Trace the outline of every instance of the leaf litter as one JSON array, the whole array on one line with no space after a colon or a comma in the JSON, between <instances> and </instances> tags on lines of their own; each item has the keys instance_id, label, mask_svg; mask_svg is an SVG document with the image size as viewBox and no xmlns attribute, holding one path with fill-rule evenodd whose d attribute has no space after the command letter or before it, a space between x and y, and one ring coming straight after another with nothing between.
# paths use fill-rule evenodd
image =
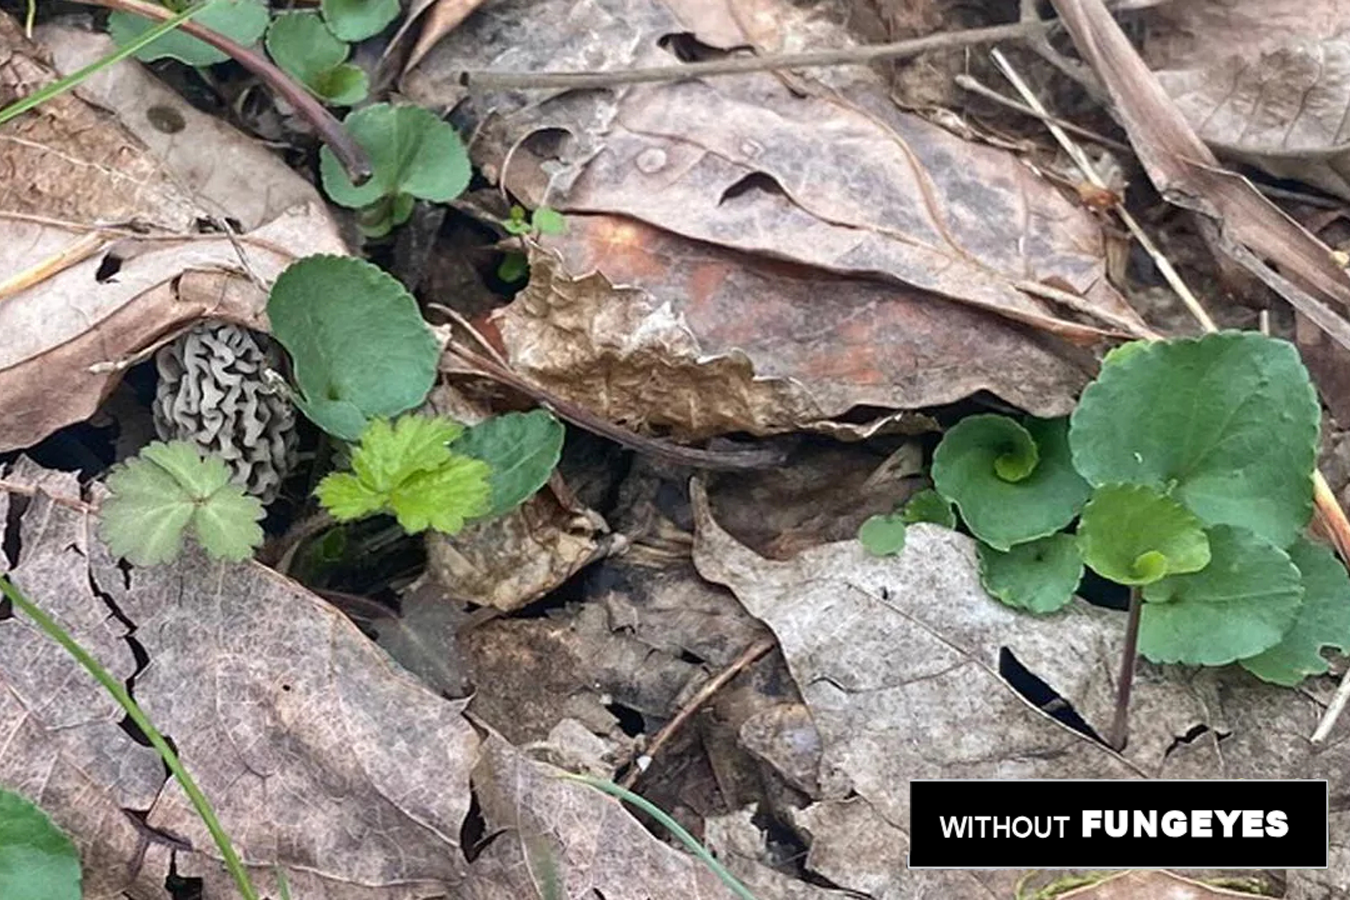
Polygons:
<instances>
[{"instance_id":1,"label":"leaf litter","mask_svg":"<svg viewBox=\"0 0 1350 900\"><path fill-rule=\"evenodd\" d=\"M683 499L685 470L606 472L599 493L562 479L506 517L431 546L433 585L404 596L404 618L375 619L382 645L435 690L420 686L320 598L254 563L223 565L195 555L163 571L117 568L81 513L39 496L9 518L9 545L22 546L16 576L126 678L217 800L262 885L279 864L299 897L468 896L724 896L710 874L654 838L611 800L565 780L528 754L615 775L717 670L771 628L784 654L755 667L689 722L644 784L765 897L1012 895L1016 873L906 873L903 783L921 773L1121 777L1343 777L1343 741L1311 755L1305 740L1328 690L1322 680L1291 696L1231 673L1141 666L1136 735L1123 757L1064 725L1012 689L1019 667L1042 679L1092 728L1109 722L1116 620L1076 599L1050 619L1015 614L983 594L973 543L951 531L911 524L906 549L891 560L869 559L847 535L896 490L863 483L851 509L840 506L868 452L841 452L833 492L758 491L752 479L714 479L715 516L696 487L692 514ZM1102 224L1009 154L968 144L893 106L872 78L834 69L811 79L784 73L587 92L508 92L470 97L476 165L528 206L561 209L568 230L528 244L531 285L482 327L522 374L614 421L683 438L810 431L896 446L900 434L936 428L924 411L983 391L1038 415L1065 414L1096 364L1084 345L1145 329L1107 282ZM61 657L13 620L2 621L0 674L26 754L0 756L0 781L22 780L97 860L91 896L161 897L172 845L180 873L205 877L208 894L228 891L199 824L151 753L117 727L118 712ZM57 348L19 359L32 398L42 379L140 353L163 331L214 314L266 330L255 278L267 283L299 252L345 253L337 227L299 176L211 207L191 165L170 159L190 141L152 142L129 125L155 119L123 88L115 120L74 104L142 165L157 193L142 210L179 238L201 214L237 215L248 235L179 241L172 258L141 236L119 234L114 300L140 317L67 334ZM458 102L457 68L623 68L671 61L658 36L689 32L712 54L740 44L834 46L848 39L834 23L766 1L749 17L728 5L627 2L624 16L564 18L562 4L537 3L525 17L508 1L468 15L404 79L410 94L435 109ZM109 257L102 233L92 256L1 304L19 308L78 294ZM102 372L77 405L37 421L16 400L19 448L92 411L118 375ZM1290 874L1287 898L1321 896L1350 865L1342 810L1333 810L1331 869ZM1179 888L1176 876L1153 872L1087 884L1074 897ZM78 498L75 480L21 462L5 479ZM12 217L44 240L45 256L77 245L80 230ZM72 206L71 222L108 221L107 209L140 211L109 182L107 206ZM736 527L766 560L720 530L725 506ZM774 848L766 822L792 830L798 844ZM668 563L686 554L691 530L699 575ZM935 726L952 739L919 746L911 737ZM217 125L176 100L190 129ZM172 840L149 840L124 808ZM46 770L6 768L40 758L57 760ZM634 565L603 557L630 544ZM474 4L445 3L450 22ZM183 264L181 245L209 249ZM484 839L460 839L477 820Z\"/></svg>"}]
</instances>

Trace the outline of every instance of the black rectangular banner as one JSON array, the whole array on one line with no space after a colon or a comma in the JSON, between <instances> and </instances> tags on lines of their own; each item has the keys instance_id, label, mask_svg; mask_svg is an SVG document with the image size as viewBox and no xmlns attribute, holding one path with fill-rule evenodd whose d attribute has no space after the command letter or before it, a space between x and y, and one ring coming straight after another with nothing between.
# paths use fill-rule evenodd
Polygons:
<instances>
[{"instance_id":1,"label":"black rectangular banner","mask_svg":"<svg viewBox=\"0 0 1350 900\"><path fill-rule=\"evenodd\" d=\"M1328 860L1328 786L1321 780L928 780L911 782L909 868L962 869L987 868L1326 868Z\"/></svg>"}]
</instances>

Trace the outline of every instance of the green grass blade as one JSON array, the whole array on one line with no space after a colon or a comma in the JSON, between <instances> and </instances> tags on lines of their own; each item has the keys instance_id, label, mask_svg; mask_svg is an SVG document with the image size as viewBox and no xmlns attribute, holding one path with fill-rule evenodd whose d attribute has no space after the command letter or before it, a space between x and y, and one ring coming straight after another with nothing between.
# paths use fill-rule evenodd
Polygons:
<instances>
[{"instance_id":1,"label":"green grass blade","mask_svg":"<svg viewBox=\"0 0 1350 900\"><path fill-rule=\"evenodd\" d=\"M216 0L207 0L155 26L133 41L104 57L14 103L0 111L0 126L56 96L77 86L89 77L133 54L213 4Z\"/></svg>"},{"instance_id":2,"label":"green grass blade","mask_svg":"<svg viewBox=\"0 0 1350 900\"><path fill-rule=\"evenodd\" d=\"M669 815L646 799L610 781L590 776L564 772L558 776L579 782L616 797L644 811L655 819L682 843L737 896L745 900L756 900L755 896L701 844Z\"/></svg>"},{"instance_id":3,"label":"green grass blade","mask_svg":"<svg viewBox=\"0 0 1350 900\"><path fill-rule=\"evenodd\" d=\"M259 895L254 888L242 863L208 801L181 763L175 752L128 693L125 686L112 677L63 627L34 604L5 576L0 576L0 592L82 665L118 703L149 740L187 795L220 849L225 864L245 900L259 900Z\"/></svg>"}]
</instances>

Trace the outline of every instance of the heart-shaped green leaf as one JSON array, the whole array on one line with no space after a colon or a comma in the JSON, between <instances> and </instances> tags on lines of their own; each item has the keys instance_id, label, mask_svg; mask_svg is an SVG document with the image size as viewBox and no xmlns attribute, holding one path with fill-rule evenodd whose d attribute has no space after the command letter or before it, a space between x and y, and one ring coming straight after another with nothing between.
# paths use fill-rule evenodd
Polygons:
<instances>
[{"instance_id":1,"label":"heart-shaped green leaf","mask_svg":"<svg viewBox=\"0 0 1350 900\"><path fill-rule=\"evenodd\" d=\"M989 593L1008 605L1038 613L1055 612L1070 602L1083 574L1083 564L1077 543L1073 536L1060 533L1017 545L1006 551L1000 551L983 543L977 544L982 584Z\"/></svg>"},{"instance_id":2,"label":"heart-shaped green leaf","mask_svg":"<svg viewBox=\"0 0 1350 900\"><path fill-rule=\"evenodd\" d=\"M290 354L299 392L297 402L306 415L327 432L346 440L358 440L369 418L394 416L421 404L433 385L439 353L437 341L420 315L417 304L397 280L375 266L352 257L312 256L293 263L275 282L268 301L268 314L274 335Z\"/></svg>"},{"instance_id":3,"label":"heart-shaped green leaf","mask_svg":"<svg viewBox=\"0 0 1350 900\"><path fill-rule=\"evenodd\" d=\"M1068 424L1066 419L1045 420L1027 419L1024 426L1002 415L979 415L967 417L947 432L934 454L931 473L937 491L956 504L974 536L1000 550L1057 532L1071 521L1087 499L1091 489L1072 467L1066 436Z\"/></svg>"},{"instance_id":4,"label":"heart-shaped green leaf","mask_svg":"<svg viewBox=\"0 0 1350 900\"><path fill-rule=\"evenodd\" d=\"M1266 681L1286 686L1295 686L1307 676L1327 673L1329 666L1320 651L1325 647L1332 647L1343 653L1350 653L1350 577L1331 551L1300 537L1287 551L1301 573L1304 597L1297 619L1279 643L1260 654L1240 660L1241 666Z\"/></svg>"},{"instance_id":5,"label":"heart-shaped green leaf","mask_svg":"<svg viewBox=\"0 0 1350 900\"><path fill-rule=\"evenodd\" d=\"M1312 508L1312 483L1320 410L1311 382L1292 344L1253 333L1224 332L1199 338L1156 342L1135 348L1112 360L1085 390L1072 418L1070 441L1075 466L1093 486L1122 482L1149 485L1172 496L1207 523L1241 526L1282 547L1292 542L1309 520Z\"/></svg>"},{"instance_id":6,"label":"heart-shaped green leaf","mask_svg":"<svg viewBox=\"0 0 1350 900\"><path fill-rule=\"evenodd\" d=\"M387 198L397 206L389 212L395 223L410 210L412 197L440 203L456 198L468 185L472 170L466 148L453 128L422 107L375 104L350 113L343 122L353 137L369 154L373 172L371 178L360 187L354 186L341 165L326 146L320 150L320 169L324 189L335 202L351 208L365 207ZM404 206L397 208L398 198L407 196Z\"/></svg>"},{"instance_id":7,"label":"heart-shaped green leaf","mask_svg":"<svg viewBox=\"0 0 1350 900\"><path fill-rule=\"evenodd\" d=\"M378 34L397 17L400 7L398 0L321 0L321 9L328 26L336 36L346 41L359 41Z\"/></svg>"},{"instance_id":8,"label":"heart-shaped green leaf","mask_svg":"<svg viewBox=\"0 0 1350 900\"><path fill-rule=\"evenodd\" d=\"M346 63L349 53L349 46L334 36L316 12L278 14L267 31L266 44L268 52L276 63L321 98L335 105L352 105L365 98L369 82L363 70Z\"/></svg>"},{"instance_id":9,"label":"heart-shaped green leaf","mask_svg":"<svg viewBox=\"0 0 1350 900\"><path fill-rule=\"evenodd\" d=\"M952 529L956 528L956 516L949 501L933 489L924 489L911 496L904 506L902 516L906 523L928 522Z\"/></svg>"},{"instance_id":10,"label":"heart-shaped green leaf","mask_svg":"<svg viewBox=\"0 0 1350 900\"><path fill-rule=\"evenodd\" d=\"M1077 534L1084 561L1102 576L1122 584L1139 585L1155 582L1170 574L1197 572L1210 562L1209 544L1201 520L1176 501L1145 485L1107 485L1097 489L1083 511Z\"/></svg>"},{"instance_id":11,"label":"heart-shaped green leaf","mask_svg":"<svg viewBox=\"0 0 1350 900\"><path fill-rule=\"evenodd\" d=\"M1304 593L1300 571L1282 549L1245 529L1220 524L1209 531L1210 563L1203 570L1191 574L1175 575L1142 587L1144 601L1140 619L1139 652L1154 662L1221 665L1260 653L1278 644L1297 619Z\"/></svg>"}]
</instances>

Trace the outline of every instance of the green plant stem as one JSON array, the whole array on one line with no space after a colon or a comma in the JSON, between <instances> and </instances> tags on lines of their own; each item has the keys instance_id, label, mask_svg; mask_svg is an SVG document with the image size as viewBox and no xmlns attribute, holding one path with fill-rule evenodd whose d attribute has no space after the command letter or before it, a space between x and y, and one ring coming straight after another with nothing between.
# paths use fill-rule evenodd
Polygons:
<instances>
[{"instance_id":1,"label":"green plant stem","mask_svg":"<svg viewBox=\"0 0 1350 900\"><path fill-rule=\"evenodd\" d=\"M737 896L745 900L756 900L753 894L696 839L665 812L644 798L608 780L564 771L559 777L579 782L618 798L635 806L654 818L683 844Z\"/></svg>"},{"instance_id":2,"label":"green plant stem","mask_svg":"<svg viewBox=\"0 0 1350 900\"><path fill-rule=\"evenodd\" d=\"M191 18L213 4L216 0L208 0L164 20L125 46L79 70L46 86L0 110L0 125L75 87L94 74L132 55L162 36L186 23Z\"/></svg>"},{"instance_id":3,"label":"green plant stem","mask_svg":"<svg viewBox=\"0 0 1350 900\"><path fill-rule=\"evenodd\" d=\"M87 670L118 703L155 748L196 809L219 848L226 866L245 900L260 900L248 874L209 802L186 770L175 752L126 690L125 686L112 677L63 627L34 604L6 576L0 575L0 591L20 610L37 624L41 630L58 643Z\"/></svg>"},{"instance_id":4,"label":"green plant stem","mask_svg":"<svg viewBox=\"0 0 1350 900\"><path fill-rule=\"evenodd\" d=\"M1128 737L1128 708L1136 666L1137 647L1142 605L1142 592L1138 586L1132 586L1130 592L1130 600L1124 647L1122 653L1121 667L1118 681L1115 712L1109 740L1110 746L1118 752L1123 751Z\"/></svg>"}]
</instances>

